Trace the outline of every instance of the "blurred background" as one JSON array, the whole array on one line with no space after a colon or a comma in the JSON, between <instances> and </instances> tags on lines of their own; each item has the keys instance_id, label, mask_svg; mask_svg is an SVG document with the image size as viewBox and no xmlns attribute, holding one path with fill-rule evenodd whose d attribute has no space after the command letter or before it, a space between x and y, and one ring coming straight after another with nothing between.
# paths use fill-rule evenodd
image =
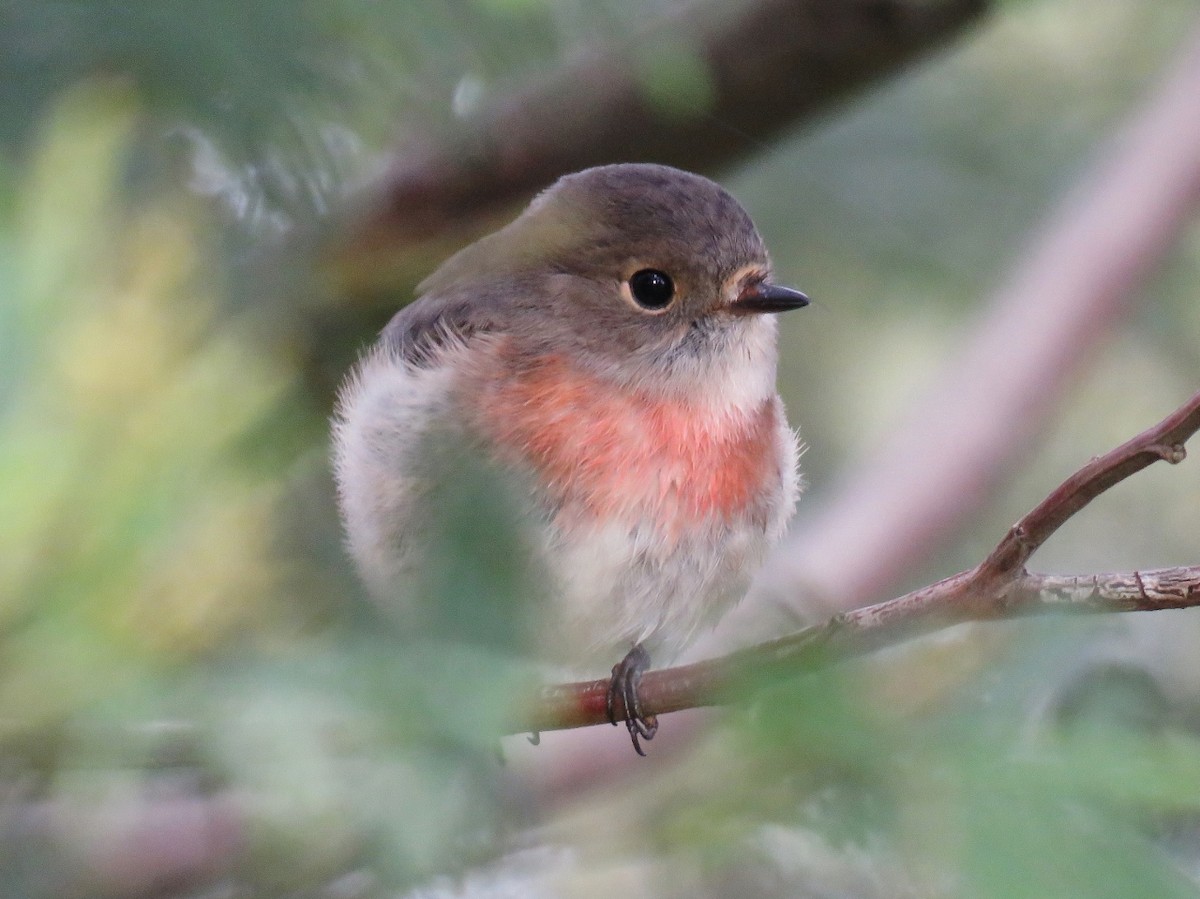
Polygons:
<instances>
[{"instance_id":1,"label":"blurred background","mask_svg":"<svg viewBox=\"0 0 1200 899\"><path fill-rule=\"evenodd\" d=\"M754 688L726 711L667 716L645 762L612 727L497 741L529 686L505 613L522 600L521 575L496 564L486 485L465 484L444 523L445 574L433 589L461 624L458 635L406 635L365 599L342 551L329 471L327 423L338 378L446 254L509 216L556 175L602 161L663 160L716 177L746 205L771 247L779 279L813 296L813 307L782 320L781 392L805 443L806 491L794 529L756 594L706 647L714 651L891 596L977 563L1014 521L1078 466L1160 420L1200 384L1200 234L1193 217L1200 177L1165 189L1167 212L1109 219L1155 224L1117 290L1042 347L1056 320L1052 298L1020 310L1025 327L983 365L965 349L1007 313L1015 273L1121 171L1171 174L1154 159L1105 169L1105 160L1145 145L1199 171L1196 4L1179 0L737 2L531 0L129 3L0 0L0 896L520 896L1195 896L1200 884L1200 612L1099 616L960 627L849 665ZM1033 558L1035 570L1086 573L1200 563L1200 462L1151 468L1098 499ZM975 460L970 439L920 439L932 397L1035 368L1032 357L1051 361L1015 401L952 406L963 433L982 423L1001 433L968 476L900 501L885 488ZM1166 83L1191 118L1141 143L1131 135ZM1106 239L1061 266L1103 266L1121 253ZM907 456L890 441L916 429Z\"/></svg>"}]
</instances>

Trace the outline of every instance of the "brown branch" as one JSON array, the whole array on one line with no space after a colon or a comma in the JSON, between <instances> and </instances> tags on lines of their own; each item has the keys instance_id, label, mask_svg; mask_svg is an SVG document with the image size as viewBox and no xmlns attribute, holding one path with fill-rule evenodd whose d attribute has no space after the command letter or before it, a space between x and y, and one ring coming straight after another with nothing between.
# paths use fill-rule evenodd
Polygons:
<instances>
[{"instance_id":1,"label":"brown branch","mask_svg":"<svg viewBox=\"0 0 1200 899\"><path fill-rule=\"evenodd\" d=\"M757 150L785 128L944 44L989 8L989 0L783 0L706 0L687 4L617 44L599 45L574 54L558 71L495 98L472 119L446 134L413 138L398 148L384 181L370 191L365 210L338 251L343 283L363 294L394 287L388 276L427 262L429 242L473 236L495 216L565 173L598 164L631 160L660 162L707 172ZM656 63L673 71L696 70L690 87L699 93L656 97L653 74Z\"/></svg>"},{"instance_id":2,"label":"brown branch","mask_svg":"<svg viewBox=\"0 0 1200 899\"><path fill-rule=\"evenodd\" d=\"M825 623L715 659L647 673L639 690L645 712L659 714L725 702L732 683L839 661L963 621L1005 619L1046 613L1151 611L1200 606L1200 566L1104 575L1055 576L1027 572L1024 567L1031 555L1066 521L1109 488L1158 460L1177 463L1185 458L1184 444L1200 427L1200 391L1169 417L1108 453L1087 463L1012 527L988 557L976 567L890 601L835 616ZM607 679L546 687L513 728L514 732L564 729L606 722Z\"/></svg>"}]
</instances>

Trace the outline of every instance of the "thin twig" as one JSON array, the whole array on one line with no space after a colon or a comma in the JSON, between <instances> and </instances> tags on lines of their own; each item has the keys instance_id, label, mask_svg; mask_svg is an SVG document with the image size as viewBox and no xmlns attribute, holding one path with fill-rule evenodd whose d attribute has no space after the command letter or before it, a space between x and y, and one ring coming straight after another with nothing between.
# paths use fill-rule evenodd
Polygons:
<instances>
[{"instance_id":1,"label":"thin twig","mask_svg":"<svg viewBox=\"0 0 1200 899\"><path fill-rule=\"evenodd\" d=\"M1017 523L980 565L898 598L836 616L825 623L712 660L646 673L639 691L645 713L658 714L726 702L730 685L750 676L757 678L836 662L957 623L972 620L995 620L1058 612L1107 612L1149 611L1200 606L1200 566L1100 575L1054 576L1027 572L1024 567L1029 558L1063 523L1112 486L1157 461L1180 462L1185 456L1184 443L1200 429L1200 396L1200 392L1164 420L1106 454L1088 462ZM513 728L515 732L563 729L607 722L607 679L545 687Z\"/></svg>"},{"instance_id":2,"label":"thin twig","mask_svg":"<svg viewBox=\"0 0 1200 899\"><path fill-rule=\"evenodd\" d=\"M1200 393L1154 427L1140 434L1101 457L1095 458L1070 477L1013 527L981 567L1002 577L1023 564L1060 526L1094 499L1124 479L1160 460L1176 465L1186 457L1185 441L1200 428Z\"/></svg>"}]
</instances>

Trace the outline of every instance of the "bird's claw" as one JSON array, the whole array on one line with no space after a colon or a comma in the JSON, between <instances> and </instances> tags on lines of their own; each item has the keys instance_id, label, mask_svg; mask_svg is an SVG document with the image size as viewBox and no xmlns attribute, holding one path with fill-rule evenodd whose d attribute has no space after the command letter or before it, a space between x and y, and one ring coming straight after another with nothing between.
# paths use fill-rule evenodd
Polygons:
<instances>
[{"instance_id":1,"label":"bird's claw","mask_svg":"<svg viewBox=\"0 0 1200 899\"><path fill-rule=\"evenodd\" d=\"M625 657L612 668L612 678L606 696L606 710L609 721L616 727L618 721L616 713L617 698L620 698L624 713L624 720L634 748L639 755L646 756L639 740L652 740L658 729L657 716L643 714L638 688L643 674L650 666L650 654L638 643Z\"/></svg>"}]
</instances>

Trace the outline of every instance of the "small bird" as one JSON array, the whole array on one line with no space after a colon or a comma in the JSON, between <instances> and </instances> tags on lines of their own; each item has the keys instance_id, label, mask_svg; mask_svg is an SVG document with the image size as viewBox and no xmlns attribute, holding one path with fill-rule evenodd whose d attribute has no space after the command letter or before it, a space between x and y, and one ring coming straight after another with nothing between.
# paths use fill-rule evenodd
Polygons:
<instances>
[{"instance_id":1,"label":"small bird","mask_svg":"<svg viewBox=\"0 0 1200 899\"><path fill-rule=\"evenodd\" d=\"M741 598L768 548L781 536L798 499L798 444L775 388L777 349L775 313L807 306L805 294L773 284L767 250L749 215L729 193L706 178L657 164L599 166L560 178L509 225L456 253L417 288L419 298L399 311L344 381L334 417L334 467L348 547L368 587L383 602L394 602L419 563L433 433L519 479L533 514L539 555L553 594L539 627L545 657L580 671L614 661L607 711L614 725L618 698L635 751L655 735L657 720L643 713L636 689L651 657L669 660Z\"/></svg>"}]
</instances>

